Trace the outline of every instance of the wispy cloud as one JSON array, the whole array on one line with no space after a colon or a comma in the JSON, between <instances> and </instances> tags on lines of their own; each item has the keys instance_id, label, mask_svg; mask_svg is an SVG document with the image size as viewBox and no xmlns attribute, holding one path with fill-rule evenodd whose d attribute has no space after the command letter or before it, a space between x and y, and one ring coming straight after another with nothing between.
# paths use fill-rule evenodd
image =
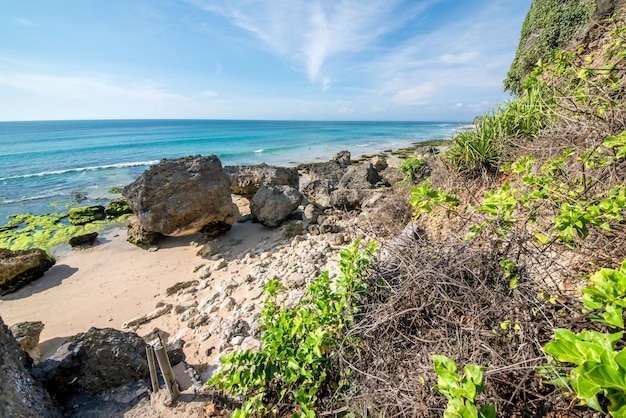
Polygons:
<instances>
[{"instance_id":1,"label":"wispy cloud","mask_svg":"<svg viewBox=\"0 0 626 418\"><path fill-rule=\"evenodd\" d=\"M28 19L23 18L19 17L15 17L14 20L18 25L27 26L34 26L35 24L34 22Z\"/></svg>"},{"instance_id":2,"label":"wispy cloud","mask_svg":"<svg viewBox=\"0 0 626 418\"><path fill-rule=\"evenodd\" d=\"M277 0L269 2L253 2L245 0L187 0L203 10L228 18L233 25L250 33L276 53L301 63L311 82L315 83L319 82L323 88L328 88L330 76L322 74L325 64L330 60L342 54L355 54L371 46L378 38L397 29L421 10L426 2L414 3L407 8L398 0L372 0L368 1L344 0L295 1L291 0Z\"/></svg>"},{"instance_id":3,"label":"wispy cloud","mask_svg":"<svg viewBox=\"0 0 626 418\"><path fill-rule=\"evenodd\" d=\"M72 98L93 98L112 97L130 99L161 100L184 99L183 95L167 92L147 81L136 82L131 85L116 84L102 76L93 75L67 76L61 76L45 74L25 73L18 73L14 74L0 74L0 86L10 87L19 90L44 96Z\"/></svg>"}]
</instances>

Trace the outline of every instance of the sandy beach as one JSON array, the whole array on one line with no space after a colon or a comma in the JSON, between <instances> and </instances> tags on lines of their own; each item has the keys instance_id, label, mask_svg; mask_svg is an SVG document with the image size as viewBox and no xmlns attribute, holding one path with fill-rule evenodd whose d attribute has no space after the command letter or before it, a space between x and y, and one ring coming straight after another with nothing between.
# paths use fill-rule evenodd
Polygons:
<instances>
[{"instance_id":1,"label":"sandy beach","mask_svg":"<svg viewBox=\"0 0 626 418\"><path fill-rule=\"evenodd\" d=\"M14 293L4 296L0 300L0 315L8 325L24 321L42 321L45 325L40 338L42 354L45 357L51 354L66 337L87 331L91 327L103 328L108 327L119 329L125 321L151 311L159 297L168 287L181 280L188 280L193 268L201 259L195 255L197 249L188 245L196 236L168 238L159 243L159 250L152 252L144 250L126 241L126 229L117 228L100 236L94 246L84 249L67 251L58 256L56 264L46 272L44 276Z\"/></svg>"}]
</instances>

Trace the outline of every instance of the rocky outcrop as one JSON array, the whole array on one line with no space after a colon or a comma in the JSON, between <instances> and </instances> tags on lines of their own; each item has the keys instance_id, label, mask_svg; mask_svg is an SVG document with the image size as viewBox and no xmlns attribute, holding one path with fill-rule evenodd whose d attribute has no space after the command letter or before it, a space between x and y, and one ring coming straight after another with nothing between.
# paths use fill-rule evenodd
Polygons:
<instances>
[{"instance_id":1,"label":"rocky outcrop","mask_svg":"<svg viewBox=\"0 0 626 418\"><path fill-rule=\"evenodd\" d=\"M311 181L320 180L326 180L334 184L338 183L345 173L351 162L350 157L350 153L347 151L342 151L335 155L331 161L326 162L310 164L306 166Z\"/></svg>"},{"instance_id":2,"label":"rocky outcrop","mask_svg":"<svg viewBox=\"0 0 626 418\"><path fill-rule=\"evenodd\" d=\"M386 186L384 181L378 172L370 162L355 166L350 166L340 180L338 184L339 189L345 188L346 189L369 189Z\"/></svg>"},{"instance_id":3,"label":"rocky outcrop","mask_svg":"<svg viewBox=\"0 0 626 418\"><path fill-rule=\"evenodd\" d=\"M0 295L4 295L15 291L43 275L49 268L55 264L55 259L44 250L37 248L16 251L0 248Z\"/></svg>"},{"instance_id":4,"label":"rocky outcrop","mask_svg":"<svg viewBox=\"0 0 626 418\"><path fill-rule=\"evenodd\" d=\"M165 159L153 166L123 190L123 195L145 230L172 236L180 236L198 232L208 225L222 225L227 229L239 219L239 212L230 195L230 182L217 156L191 156L178 159Z\"/></svg>"},{"instance_id":5,"label":"rocky outcrop","mask_svg":"<svg viewBox=\"0 0 626 418\"><path fill-rule=\"evenodd\" d=\"M106 218L105 207L101 205L94 205L82 207L74 208L69 211L69 222L73 225L82 225L93 222L99 220L103 220Z\"/></svg>"},{"instance_id":6,"label":"rocky outcrop","mask_svg":"<svg viewBox=\"0 0 626 418\"><path fill-rule=\"evenodd\" d=\"M365 190L389 186L388 182L380 175L378 169L388 170L387 161L382 157L377 157L370 162L350 166L350 157L348 152L338 153L332 161L309 166L309 173L311 180L302 188L302 192L310 202L314 202L323 208L333 208L352 210L360 207L362 199L369 194Z\"/></svg>"},{"instance_id":7,"label":"rocky outcrop","mask_svg":"<svg viewBox=\"0 0 626 418\"><path fill-rule=\"evenodd\" d=\"M21 347L32 359L35 363L39 362L41 355L39 347L39 341L40 335L45 325L40 321L27 321L14 324L10 326L10 330L15 338L19 343Z\"/></svg>"},{"instance_id":8,"label":"rocky outcrop","mask_svg":"<svg viewBox=\"0 0 626 418\"><path fill-rule=\"evenodd\" d=\"M41 362L33 368L32 373L57 400L62 404L71 396L80 391L96 394L128 383L147 378L149 373L145 352L145 341L134 333L120 331L108 328L104 329L92 328L86 332L69 338L57 351L52 357Z\"/></svg>"},{"instance_id":9,"label":"rocky outcrop","mask_svg":"<svg viewBox=\"0 0 626 418\"><path fill-rule=\"evenodd\" d=\"M274 186L285 185L298 189L299 181L298 169L295 167L283 167L271 166L264 163L263 164L247 166L225 166L224 169L229 178L231 183L230 187L231 193L239 195L251 199L261 186L265 184Z\"/></svg>"},{"instance_id":10,"label":"rocky outcrop","mask_svg":"<svg viewBox=\"0 0 626 418\"><path fill-rule=\"evenodd\" d=\"M295 188L288 186L276 186L262 185L250 201L250 209L252 216L262 224L269 227L276 227L286 220L293 211L299 206L303 199L303 195Z\"/></svg>"},{"instance_id":11,"label":"rocky outcrop","mask_svg":"<svg viewBox=\"0 0 626 418\"><path fill-rule=\"evenodd\" d=\"M4 417L44 417L51 418L60 417L61 415L54 405L48 394L30 374L25 366L30 360L0 317L0 414Z\"/></svg>"}]
</instances>

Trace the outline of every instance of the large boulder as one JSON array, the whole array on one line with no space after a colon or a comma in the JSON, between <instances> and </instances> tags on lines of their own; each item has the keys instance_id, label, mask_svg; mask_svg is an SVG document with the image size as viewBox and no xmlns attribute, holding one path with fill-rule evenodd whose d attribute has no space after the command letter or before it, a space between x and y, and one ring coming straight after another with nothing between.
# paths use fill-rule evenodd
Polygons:
<instances>
[{"instance_id":1,"label":"large boulder","mask_svg":"<svg viewBox=\"0 0 626 418\"><path fill-rule=\"evenodd\" d=\"M146 342L136 334L131 332L124 332L108 328L103 329L91 328L85 333L78 334L66 340L53 356L33 367L32 373L59 402L63 403L71 396L80 391L96 394L136 381L145 379L149 376L149 372L145 352Z\"/></svg>"},{"instance_id":2,"label":"large boulder","mask_svg":"<svg viewBox=\"0 0 626 418\"><path fill-rule=\"evenodd\" d=\"M0 248L0 295L4 295L15 291L42 276L49 268L55 264L55 259L45 251L38 248L34 248L27 250L12 250Z\"/></svg>"},{"instance_id":3,"label":"large boulder","mask_svg":"<svg viewBox=\"0 0 626 418\"><path fill-rule=\"evenodd\" d=\"M230 191L230 182L217 156L192 156L176 159L165 159L150 168L131 184L125 187L122 194L146 231L147 230L173 236L187 235L200 231L207 225L221 225L230 226L236 222L240 216L237 206L233 203Z\"/></svg>"},{"instance_id":4,"label":"large boulder","mask_svg":"<svg viewBox=\"0 0 626 418\"><path fill-rule=\"evenodd\" d=\"M30 359L22 349L0 317L0 414L4 417L61 417L60 413L55 407L47 392L43 389L40 383L33 379L25 366L30 366Z\"/></svg>"},{"instance_id":5,"label":"large boulder","mask_svg":"<svg viewBox=\"0 0 626 418\"><path fill-rule=\"evenodd\" d=\"M303 195L295 188L288 186L278 186L262 185L250 201L250 209L252 216L262 224L269 227L276 227L283 223L295 209L299 206L303 199Z\"/></svg>"},{"instance_id":6,"label":"large boulder","mask_svg":"<svg viewBox=\"0 0 626 418\"><path fill-rule=\"evenodd\" d=\"M254 196L261 185L266 184L275 186L280 185L285 185L298 188L299 184L298 168L294 167L287 167L271 166L263 163L258 165L242 166L225 166L224 169L229 178L231 183L230 187L231 193L243 196L249 199Z\"/></svg>"}]
</instances>

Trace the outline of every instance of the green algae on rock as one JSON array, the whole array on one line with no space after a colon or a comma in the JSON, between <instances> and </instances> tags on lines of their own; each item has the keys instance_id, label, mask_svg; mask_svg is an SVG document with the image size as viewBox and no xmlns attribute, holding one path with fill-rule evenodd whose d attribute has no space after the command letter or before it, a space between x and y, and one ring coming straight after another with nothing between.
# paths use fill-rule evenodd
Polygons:
<instances>
[{"instance_id":1,"label":"green algae on rock","mask_svg":"<svg viewBox=\"0 0 626 418\"><path fill-rule=\"evenodd\" d=\"M133 214L132 210L124 198L119 198L112 201L106 206L105 211L108 218L113 218L128 214Z\"/></svg>"},{"instance_id":2,"label":"green algae on rock","mask_svg":"<svg viewBox=\"0 0 626 418\"><path fill-rule=\"evenodd\" d=\"M45 249L68 242L72 236L98 231L104 228L105 224L101 222L97 223L92 223L80 226L72 225L62 222L69 215L66 213L53 213L42 215L18 214L9 217L11 220L6 224L0 227L0 248L4 248L14 250L26 250L33 247Z\"/></svg>"},{"instance_id":3,"label":"green algae on rock","mask_svg":"<svg viewBox=\"0 0 626 418\"><path fill-rule=\"evenodd\" d=\"M56 260L44 250L37 248L16 251L0 248L0 295L4 295L15 291L19 289L42 276L49 268L55 264Z\"/></svg>"},{"instance_id":4,"label":"green algae on rock","mask_svg":"<svg viewBox=\"0 0 626 418\"><path fill-rule=\"evenodd\" d=\"M83 225L99 220L104 220L106 217L105 211L105 207L101 205L90 205L92 206L87 206L70 209L69 214L69 222L73 225Z\"/></svg>"}]
</instances>

